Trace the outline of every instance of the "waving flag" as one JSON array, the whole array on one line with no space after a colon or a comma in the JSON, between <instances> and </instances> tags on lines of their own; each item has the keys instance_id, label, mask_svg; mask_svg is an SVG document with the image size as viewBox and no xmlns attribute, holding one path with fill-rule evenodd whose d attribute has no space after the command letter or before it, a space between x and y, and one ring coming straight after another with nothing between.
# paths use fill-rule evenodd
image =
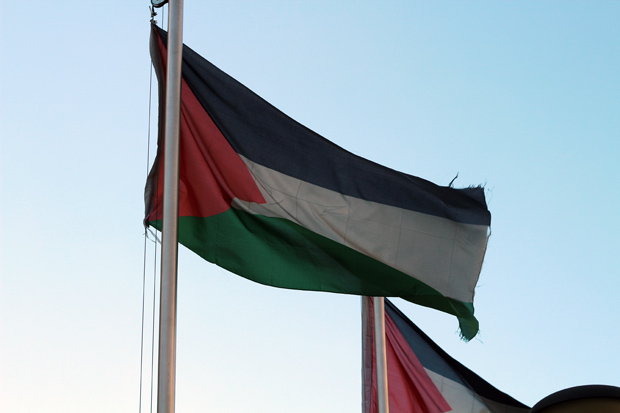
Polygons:
<instances>
[{"instance_id":1,"label":"waving flag","mask_svg":"<svg viewBox=\"0 0 620 413\"><path fill-rule=\"evenodd\" d=\"M385 326L389 403L390 413L441 413L445 412L466 413L488 412L493 413L528 413L529 408L491 385L480 377L447 354L386 298L385 303ZM363 386L363 413L377 413L374 345L373 333L372 300L368 297L362 297L367 301L370 311L363 313Z\"/></svg>"},{"instance_id":2,"label":"waving flag","mask_svg":"<svg viewBox=\"0 0 620 413\"><path fill-rule=\"evenodd\" d=\"M179 242L207 260L253 281L276 287L364 295L395 296L458 316L463 337L470 339L478 330L478 323L473 314L473 295L486 249L490 218L482 187L459 189L438 186L423 179L384 167L346 151L290 118L184 45L182 67L179 220ZM159 145L158 155L147 181L145 223L161 230L163 165L161 161L163 145ZM163 104L167 33L153 25L151 41L151 55L160 83L160 112ZM160 115L160 141L163 133L163 119Z\"/></svg>"}]
</instances>

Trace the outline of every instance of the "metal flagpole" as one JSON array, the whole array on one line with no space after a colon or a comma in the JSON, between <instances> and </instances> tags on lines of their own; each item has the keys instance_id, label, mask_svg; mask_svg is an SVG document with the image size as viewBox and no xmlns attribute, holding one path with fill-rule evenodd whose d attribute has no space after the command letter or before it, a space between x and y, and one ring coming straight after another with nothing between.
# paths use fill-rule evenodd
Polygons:
<instances>
[{"instance_id":1,"label":"metal flagpole","mask_svg":"<svg viewBox=\"0 0 620 413\"><path fill-rule=\"evenodd\" d=\"M178 240L179 137L180 133L180 113L182 42L183 0L169 0L169 35L167 51L166 108L164 155L164 178L161 281L160 298L160 317L158 375L158 396L157 413L174 413L175 403L176 343L177 274Z\"/></svg>"},{"instance_id":2,"label":"metal flagpole","mask_svg":"<svg viewBox=\"0 0 620 413\"><path fill-rule=\"evenodd\" d=\"M385 330L384 301L384 297L373 297L373 318L375 347L376 369L377 394L378 408L378 413L389 413L389 402L388 391L387 368Z\"/></svg>"}]
</instances>

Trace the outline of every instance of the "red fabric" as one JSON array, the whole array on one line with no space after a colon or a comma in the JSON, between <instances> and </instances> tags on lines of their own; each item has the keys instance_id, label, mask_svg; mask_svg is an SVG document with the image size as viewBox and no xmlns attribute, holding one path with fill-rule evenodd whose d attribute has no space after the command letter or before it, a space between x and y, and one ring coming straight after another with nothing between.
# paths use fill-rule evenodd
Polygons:
<instances>
[{"instance_id":1,"label":"red fabric","mask_svg":"<svg viewBox=\"0 0 620 413\"><path fill-rule=\"evenodd\" d=\"M179 188L179 216L207 217L229 210L233 197L246 201L264 203L265 201L247 167L210 118L185 81L182 80L181 101ZM158 181L157 200L154 211L147 220L161 219L162 215L163 168L161 166ZM159 47L165 71L166 59L166 49L159 37ZM160 154L163 166L163 147Z\"/></svg>"},{"instance_id":2,"label":"red fabric","mask_svg":"<svg viewBox=\"0 0 620 413\"><path fill-rule=\"evenodd\" d=\"M385 313L386 351L388 377L389 413L409 413L413 412L428 413L444 413L452 410L449 405L433 382L402 334L388 314ZM375 343L372 339L372 385L370 409L370 413L378 413L377 398L376 374ZM371 320L370 324L372 327L372 298L364 297L371 301L370 306L371 310L369 316Z\"/></svg>"}]
</instances>

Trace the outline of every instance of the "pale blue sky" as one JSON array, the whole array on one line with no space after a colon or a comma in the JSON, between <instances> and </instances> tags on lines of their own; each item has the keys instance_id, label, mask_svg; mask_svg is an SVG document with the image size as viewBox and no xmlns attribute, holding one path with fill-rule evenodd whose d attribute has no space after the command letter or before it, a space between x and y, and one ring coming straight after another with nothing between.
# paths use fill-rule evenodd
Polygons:
<instances>
[{"instance_id":1,"label":"pale blue sky","mask_svg":"<svg viewBox=\"0 0 620 413\"><path fill-rule=\"evenodd\" d=\"M445 186L459 173L455 186L486 185L493 230L474 302L482 333L470 343L459 341L456 318L395 299L396 304L446 351L500 389L530 406L551 393L570 386L596 383L620 386L620 308L617 297L620 286L620 76L620 1L210 1L185 0L185 41L189 46L298 121L354 153ZM0 7L0 160L1 170L0 399L5 412L134 412L138 411L143 251L143 190L146 173L150 60L148 55L149 1L33 1L3 1ZM281 290L254 284L208 263L180 247L177 410L185 412L359 412L361 407L360 297ZM153 250L150 242L148 286L152 285ZM150 364L150 341L145 346L145 365Z\"/></svg>"}]
</instances>

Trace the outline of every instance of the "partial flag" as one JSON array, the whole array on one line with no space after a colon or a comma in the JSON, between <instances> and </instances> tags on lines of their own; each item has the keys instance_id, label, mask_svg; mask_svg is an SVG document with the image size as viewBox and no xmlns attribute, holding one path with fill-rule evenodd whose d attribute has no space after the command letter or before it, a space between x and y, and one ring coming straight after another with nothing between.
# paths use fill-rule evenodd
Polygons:
<instances>
[{"instance_id":1,"label":"partial flag","mask_svg":"<svg viewBox=\"0 0 620 413\"><path fill-rule=\"evenodd\" d=\"M290 118L184 45L183 51L180 156L179 242L205 259L246 278L267 285L285 288L363 295L394 296L458 316L462 335L468 340L478 332L478 323L474 316L473 297L485 253L491 217L481 187L458 189L439 186L427 181L377 164L346 151ZM163 144L159 144L157 157L146 184L146 224L162 230ZM151 54L160 84L160 112L163 110L167 33L152 25ZM160 141L163 135L163 118L160 113Z\"/></svg>"},{"instance_id":2,"label":"partial flag","mask_svg":"<svg viewBox=\"0 0 620 413\"><path fill-rule=\"evenodd\" d=\"M390 413L441 413L445 412L466 413L528 413L530 408L497 389L446 353L389 301L385 298L385 332L387 367L389 409ZM372 301L371 297L362 297L368 310L363 312L363 413L377 413L377 405L375 351L373 331Z\"/></svg>"}]
</instances>

